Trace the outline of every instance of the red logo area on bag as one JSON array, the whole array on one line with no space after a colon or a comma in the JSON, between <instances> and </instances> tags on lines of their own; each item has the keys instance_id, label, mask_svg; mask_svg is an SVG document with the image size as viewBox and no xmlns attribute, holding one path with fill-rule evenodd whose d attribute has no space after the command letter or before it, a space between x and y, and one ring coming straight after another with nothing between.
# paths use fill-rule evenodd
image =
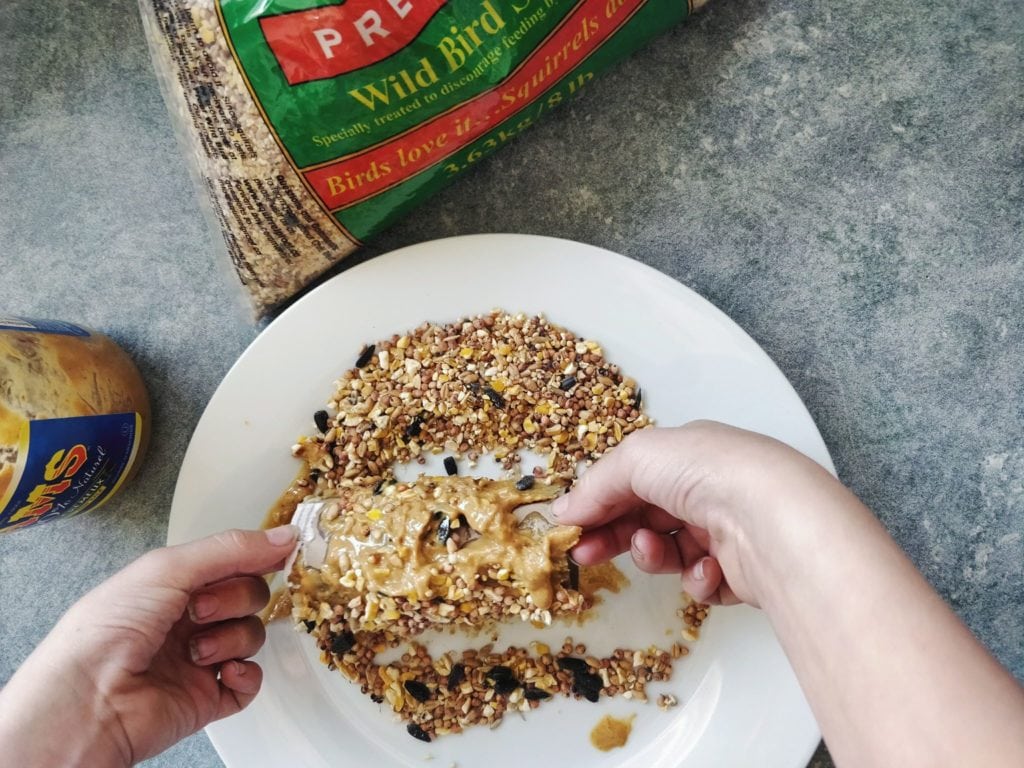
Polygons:
<instances>
[{"instance_id":1,"label":"red logo area on bag","mask_svg":"<svg viewBox=\"0 0 1024 768\"><path fill-rule=\"evenodd\" d=\"M349 0L339 4L263 17L259 19L261 29L289 84L294 85L333 77L360 69L383 60L396 53L414 40L446 0Z\"/></svg>"}]
</instances>

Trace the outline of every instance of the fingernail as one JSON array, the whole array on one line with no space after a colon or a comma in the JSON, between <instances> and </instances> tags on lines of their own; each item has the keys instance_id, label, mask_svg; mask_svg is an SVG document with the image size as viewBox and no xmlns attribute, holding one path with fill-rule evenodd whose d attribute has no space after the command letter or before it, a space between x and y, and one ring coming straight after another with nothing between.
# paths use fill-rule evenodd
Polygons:
<instances>
[{"instance_id":1,"label":"fingernail","mask_svg":"<svg viewBox=\"0 0 1024 768\"><path fill-rule=\"evenodd\" d=\"M245 665L237 661L232 661L233 670L236 675L240 677L244 677L246 675L247 669Z\"/></svg>"},{"instance_id":2,"label":"fingernail","mask_svg":"<svg viewBox=\"0 0 1024 768\"><path fill-rule=\"evenodd\" d=\"M633 533L631 540L631 551L635 559L643 559L644 556L643 553L638 545L638 540L639 530Z\"/></svg>"},{"instance_id":3,"label":"fingernail","mask_svg":"<svg viewBox=\"0 0 1024 768\"><path fill-rule=\"evenodd\" d=\"M693 572L693 577L697 580L703 581L705 578L704 569L705 559L701 558L694 567Z\"/></svg>"},{"instance_id":4,"label":"fingernail","mask_svg":"<svg viewBox=\"0 0 1024 768\"><path fill-rule=\"evenodd\" d=\"M550 507L552 516L557 517L561 515L567 511L569 502L568 496L563 495L557 498Z\"/></svg>"},{"instance_id":5,"label":"fingernail","mask_svg":"<svg viewBox=\"0 0 1024 768\"><path fill-rule=\"evenodd\" d=\"M188 608L190 618L194 621L202 620L214 614L220 604L214 595L207 593L202 593L194 596L190 602Z\"/></svg>"},{"instance_id":6,"label":"fingernail","mask_svg":"<svg viewBox=\"0 0 1024 768\"><path fill-rule=\"evenodd\" d=\"M193 661L197 663L211 656L215 653L217 645L216 640L210 637L202 637L193 637L190 641L189 645L190 655Z\"/></svg>"},{"instance_id":7,"label":"fingernail","mask_svg":"<svg viewBox=\"0 0 1024 768\"><path fill-rule=\"evenodd\" d=\"M273 545L278 546L294 542L298 535L298 528L293 525L285 525L270 529L265 532L268 540Z\"/></svg>"}]
</instances>

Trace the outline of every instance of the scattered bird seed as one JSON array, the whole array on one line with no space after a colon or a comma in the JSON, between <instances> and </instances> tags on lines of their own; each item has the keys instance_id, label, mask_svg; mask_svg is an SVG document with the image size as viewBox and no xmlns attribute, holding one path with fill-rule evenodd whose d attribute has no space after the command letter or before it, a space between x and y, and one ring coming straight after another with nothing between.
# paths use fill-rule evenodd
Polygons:
<instances>
[{"instance_id":1,"label":"scattered bird seed","mask_svg":"<svg viewBox=\"0 0 1024 768\"><path fill-rule=\"evenodd\" d=\"M506 472L530 476L518 467L522 450L547 454L548 462L533 473L541 479L570 481L579 467L600 457L629 434L651 423L639 407L642 395L634 381L605 359L599 347L543 319L497 312L442 325L426 324L408 333L361 347L355 368L345 371L325 411L324 431L299 443L316 494L327 496L361 484L381 494L391 482L389 467L439 453L450 476L460 474L456 456L466 456L471 463L490 450ZM535 657L521 655L523 648L495 654L488 646L456 663L454 658L433 659L419 649L395 665L399 673L374 661L384 646L378 634L350 634L341 629L348 619L344 606L332 606L333 617L316 615L317 604L297 604L297 618L313 621L313 634L321 650L329 653L328 665L355 679L375 702L394 705L389 696L404 699L398 712L413 737L425 741L478 724L496 725L508 712L525 712L558 693L596 700L603 694L641 696L648 681L668 679L674 653L645 651L638 670L633 651L619 650L601 661L601 669L589 667L572 644L560 659L546 647ZM430 530L444 540L441 522L446 521L448 544L465 544L474 534L465 520L441 515ZM459 604L453 624L476 615L502 614L502 605L517 606L504 595L502 601ZM399 626L413 629L405 601L384 602L380 610L399 614ZM569 562L566 593L578 597L579 569ZM697 628L705 615L695 607L684 616L688 627ZM428 613L446 605L434 598L420 607ZM362 614L367 605L348 605L348 612Z\"/></svg>"}]
</instances>

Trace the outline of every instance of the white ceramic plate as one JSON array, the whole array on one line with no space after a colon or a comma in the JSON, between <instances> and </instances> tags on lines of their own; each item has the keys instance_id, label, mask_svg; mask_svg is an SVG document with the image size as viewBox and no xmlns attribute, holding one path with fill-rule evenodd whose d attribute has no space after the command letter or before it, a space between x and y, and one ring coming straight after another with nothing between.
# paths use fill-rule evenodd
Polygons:
<instances>
[{"instance_id":1,"label":"white ceramic plate","mask_svg":"<svg viewBox=\"0 0 1024 768\"><path fill-rule=\"evenodd\" d=\"M361 345L431 320L446 321L496 308L548 315L551 320L602 344L608 358L641 383L650 415L663 426L699 418L717 419L779 437L832 470L829 454L800 399L770 359L737 325L695 293L656 271L611 252L573 242L532 236L482 235L424 243L375 258L331 280L286 311L253 342L217 389L193 436L176 487L167 536L172 544L231 527L255 527L298 469L288 450L298 435L312 431L312 413L326 401L335 379L352 364ZM267 644L257 658L266 672L262 693L245 712L206 729L227 766L411 766L520 768L524 765L666 768L680 766L805 766L819 739L818 728L765 616L750 608L714 609L690 655L678 662L672 683L651 686L652 704L605 698L598 704L556 698L525 718L511 714L497 730L477 728L427 744L411 739L391 714L319 663L313 641L283 624L271 625ZM598 616L583 627L556 626L539 633L526 625L504 629L498 643L522 643L536 637L559 646L568 633L597 653L655 643L666 648L678 638L680 596L677 578L646 576L619 558L632 586L597 608ZM625 716L638 714L627 746L604 754L589 744L589 732L604 713ZM681 705L664 713L652 701L662 691L675 693ZM429 639L430 648L460 644L455 637Z\"/></svg>"}]
</instances>

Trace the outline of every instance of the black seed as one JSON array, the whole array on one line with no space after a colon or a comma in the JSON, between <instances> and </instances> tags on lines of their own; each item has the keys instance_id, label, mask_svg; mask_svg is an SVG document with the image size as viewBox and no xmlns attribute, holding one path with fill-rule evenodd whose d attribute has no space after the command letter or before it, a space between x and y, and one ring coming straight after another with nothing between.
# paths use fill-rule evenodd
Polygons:
<instances>
[{"instance_id":1,"label":"black seed","mask_svg":"<svg viewBox=\"0 0 1024 768\"><path fill-rule=\"evenodd\" d=\"M320 477L321 473L320 470L314 468L309 471L308 477L311 482L316 483Z\"/></svg>"},{"instance_id":2,"label":"black seed","mask_svg":"<svg viewBox=\"0 0 1024 768\"><path fill-rule=\"evenodd\" d=\"M329 427L328 420L329 416L326 410L319 410L314 413L314 421L318 430L322 433L326 433Z\"/></svg>"},{"instance_id":3,"label":"black seed","mask_svg":"<svg viewBox=\"0 0 1024 768\"><path fill-rule=\"evenodd\" d=\"M316 621L308 620L303 622L306 628L307 633L311 633L316 627Z\"/></svg>"},{"instance_id":4,"label":"black seed","mask_svg":"<svg viewBox=\"0 0 1024 768\"><path fill-rule=\"evenodd\" d=\"M477 381L473 381L467 385L470 391L475 394L479 394L481 387L480 383Z\"/></svg>"},{"instance_id":5,"label":"black seed","mask_svg":"<svg viewBox=\"0 0 1024 768\"><path fill-rule=\"evenodd\" d=\"M599 695L603 685L601 678L597 675L583 672L574 674L574 679L572 687L572 692L583 696L588 700L592 702L598 701Z\"/></svg>"},{"instance_id":6,"label":"black seed","mask_svg":"<svg viewBox=\"0 0 1024 768\"><path fill-rule=\"evenodd\" d=\"M381 478L375 485L373 491L373 495L378 495L385 484L385 480Z\"/></svg>"},{"instance_id":7,"label":"black seed","mask_svg":"<svg viewBox=\"0 0 1024 768\"><path fill-rule=\"evenodd\" d=\"M642 388L638 387L636 391L632 400L632 404L633 408L638 409L641 407L642 399Z\"/></svg>"},{"instance_id":8,"label":"black seed","mask_svg":"<svg viewBox=\"0 0 1024 768\"><path fill-rule=\"evenodd\" d=\"M525 491L529 490L534 486L536 479L533 475L525 475L516 482L516 490Z\"/></svg>"},{"instance_id":9,"label":"black seed","mask_svg":"<svg viewBox=\"0 0 1024 768\"><path fill-rule=\"evenodd\" d=\"M414 698L421 703L427 701L431 696L431 692L428 686L416 680L408 680L404 682L404 689Z\"/></svg>"},{"instance_id":10,"label":"black seed","mask_svg":"<svg viewBox=\"0 0 1024 768\"><path fill-rule=\"evenodd\" d=\"M484 678L489 681L494 681L514 679L514 673L508 666L498 665L489 669Z\"/></svg>"},{"instance_id":11,"label":"black seed","mask_svg":"<svg viewBox=\"0 0 1024 768\"><path fill-rule=\"evenodd\" d=\"M382 695L376 694L371 694L370 697L373 702L378 704L383 703L384 699Z\"/></svg>"},{"instance_id":12,"label":"black seed","mask_svg":"<svg viewBox=\"0 0 1024 768\"><path fill-rule=\"evenodd\" d=\"M572 375L564 377L558 387L563 391L567 391L571 389L576 385L577 381L576 377Z\"/></svg>"},{"instance_id":13,"label":"black seed","mask_svg":"<svg viewBox=\"0 0 1024 768\"><path fill-rule=\"evenodd\" d=\"M500 695L508 695L521 686L518 680L514 678L510 679L503 679L495 681L493 687L496 693Z\"/></svg>"},{"instance_id":14,"label":"black seed","mask_svg":"<svg viewBox=\"0 0 1024 768\"><path fill-rule=\"evenodd\" d=\"M485 676L485 680L490 682L496 693L503 695L507 695L521 686L521 684L509 667L503 666L496 666L489 669Z\"/></svg>"},{"instance_id":15,"label":"black seed","mask_svg":"<svg viewBox=\"0 0 1024 768\"><path fill-rule=\"evenodd\" d=\"M566 657L561 657L556 660L559 668L569 671L575 675L587 673L590 668L585 660L575 657L568 656Z\"/></svg>"},{"instance_id":16,"label":"black seed","mask_svg":"<svg viewBox=\"0 0 1024 768\"><path fill-rule=\"evenodd\" d=\"M458 469L456 461L453 456L449 456L444 459L444 467L446 472L448 476L453 476L458 473Z\"/></svg>"},{"instance_id":17,"label":"black seed","mask_svg":"<svg viewBox=\"0 0 1024 768\"><path fill-rule=\"evenodd\" d=\"M335 654L342 654L346 653L354 647L355 643L355 637L351 632L346 630L333 637L331 643L331 651Z\"/></svg>"},{"instance_id":18,"label":"black seed","mask_svg":"<svg viewBox=\"0 0 1024 768\"><path fill-rule=\"evenodd\" d=\"M465 669L464 665L460 663L454 664L450 673L447 679L447 688L450 690L458 687L465 678Z\"/></svg>"},{"instance_id":19,"label":"black seed","mask_svg":"<svg viewBox=\"0 0 1024 768\"><path fill-rule=\"evenodd\" d=\"M483 394L491 401L493 405L500 409L505 408L505 399L496 391L492 388L488 386L483 389Z\"/></svg>"},{"instance_id":20,"label":"black seed","mask_svg":"<svg viewBox=\"0 0 1024 768\"><path fill-rule=\"evenodd\" d=\"M445 545L451 535L451 519L443 515L439 524L437 536L440 543Z\"/></svg>"},{"instance_id":21,"label":"black seed","mask_svg":"<svg viewBox=\"0 0 1024 768\"><path fill-rule=\"evenodd\" d=\"M407 732L416 739L426 742L430 742L431 738L417 723L409 723L407 727Z\"/></svg>"},{"instance_id":22,"label":"black seed","mask_svg":"<svg viewBox=\"0 0 1024 768\"><path fill-rule=\"evenodd\" d=\"M360 352L355 363L356 368L363 368L370 362L376 350L374 343L369 345L365 345Z\"/></svg>"},{"instance_id":23,"label":"black seed","mask_svg":"<svg viewBox=\"0 0 1024 768\"><path fill-rule=\"evenodd\" d=\"M572 559L568 559L567 563L568 569L568 575L569 587L574 590L579 590L579 567Z\"/></svg>"},{"instance_id":24,"label":"black seed","mask_svg":"<svg viewBox=\"0 0 1024 768\"><path fill-rule=\"evenodd\" d=\"M525 690L524 695L525 698L530 701L539 700L550 698L552 694L543 690L535 688L530 688Z\"/></svg>"},{"instance_id":25,"label":"black seed","mask_svg":"<svg viewBox=\"0 0 1024 768\"><path fill-rule=\"evenodd\" d=\"M424 414L419 414L413 418L413 419L404 431L405 438L407 439L418 436L420 434L422 426L425 420Z\"/></svg>"},{"instance_id":26,"label":"black seed","mask_svg":"<svg viewBox=\"0 0 1024 768\"><path fill-rule=\"evenodd\" d=\"M598 690L580 688L575 682L572 687L572 693L583 696L585 698L589 701L595 703L599 701L600 691Z\"/></svg>"}]
</instances>

